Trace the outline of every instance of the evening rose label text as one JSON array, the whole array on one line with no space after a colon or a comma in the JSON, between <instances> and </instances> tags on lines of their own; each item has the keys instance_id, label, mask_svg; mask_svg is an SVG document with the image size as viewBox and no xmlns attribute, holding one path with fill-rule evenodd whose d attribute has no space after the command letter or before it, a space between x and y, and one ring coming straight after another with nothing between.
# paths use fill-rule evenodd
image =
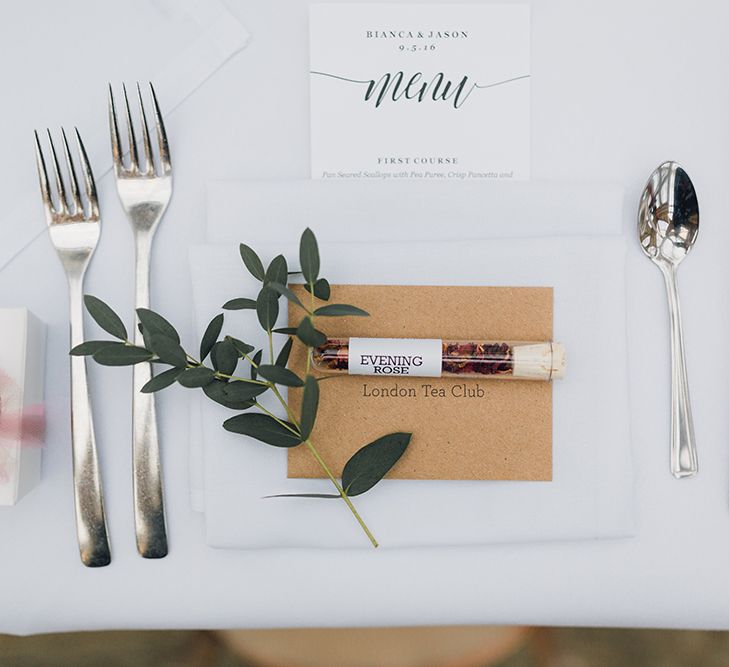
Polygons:
<instances>
[{"instance_id":1,"label":"evening rose label text","mask_svg":"<svg viewBox=\"0 0 729 667\"><path fill-rule=\"evenodd\" d=\"M435 339L383 339L349 338L349 375L388 376L441 377L442 341Z\"/></svg>"}]
</instances>

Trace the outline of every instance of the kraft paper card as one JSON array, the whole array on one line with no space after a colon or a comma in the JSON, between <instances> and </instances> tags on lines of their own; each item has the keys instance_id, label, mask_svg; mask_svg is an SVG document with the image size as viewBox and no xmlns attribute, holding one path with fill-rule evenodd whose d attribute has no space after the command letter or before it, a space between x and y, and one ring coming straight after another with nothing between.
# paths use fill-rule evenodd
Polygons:
<instances>
[{"instance_id":1,"label":"kraft paper card","mask_svg":"<svg viewBox=\"0 0 729 667\"><path fill-rule=\"evenodd\" d=\"M319 411L312 439L337 475L355 450L389 432L404 431L413 433L410 447L388 477L406 479L473 480L552 480L552 385L547 382L466 378L376 377L341 375L321 383ZM330 303L350 303L365 309L371 317L320 318L316 325L331 337L436 338L454 340L485 340L542 341L552 340L553 316L553 289L548 288L333 285ZM305 448L294 448L288 452L288 477L313 478L324 476ZM304 374L305 348L294 346L291 361L293 371ZM290 390L289 397L294 411L300 411L301 390ZM301 309L289 307L289 325L294 326L301 320ZM302 300L310 298L300 285L290 286Z\"/></svg>"}]
</instances>

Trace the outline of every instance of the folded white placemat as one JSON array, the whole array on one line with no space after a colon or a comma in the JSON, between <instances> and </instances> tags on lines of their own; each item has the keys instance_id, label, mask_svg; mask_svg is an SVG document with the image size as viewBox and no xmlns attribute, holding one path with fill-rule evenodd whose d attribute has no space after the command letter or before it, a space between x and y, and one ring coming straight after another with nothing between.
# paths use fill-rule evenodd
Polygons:
<instances>
[{"instance_id":1,"label":"folded white placemat","mask_svg":"<svg viewBox=\"0 0 729 667\"><path fill-rule=\"evenodd\" d=\"M315 227L321 239L336 241L440 240L444 239L501 238L552 235L581 235L621 233L623 190L618 186L601 184L530 182L499 183L404 181L338 181L315 180L215 182L207 184L207 215L206 240L212 243L238 242L255 229L255 238L264 241L295 234L305 225Z\"/></svg>"},{"instance_id":2,"label":"folded white placemat","mask_svg":"<svg viewBox=\"0 0 729 667\"><path fill-rule=\"evenodd\" d=\"M13 194L11 212L0 220L5 238L0 248L0 270L46 228L37 179L32 137L32 129L58 131L59 126L80 128L97 182L112 168L106 102L108 82L128 84L153 82L164 113L168 115L230 57L245 46L248 40L248 32L220 0L127 0L119 7L92 0L68 0L56 3L39 0L26 0L16 4L0 24L0 42L3 46L4 136L3 152L15 159L0 161L0 179L6 191ZM49 41L54 43L52 64L47 59Z\"/></svg>"},{"instance_id":3,"label":"folded white placemat","mask_svg":"<svg viewBox=\"0 0 729 667\"><path fill-rule=\"evenodd\" d=\"M564 342L568 355L567 378L554 384L554 478L552 482L502 482L385 480L370 493L356 499L358 507L385 548L523 541L563 540L631 536L633 528L633 481L629 432L625 316L624 237L615 235L589 238L576 237L455 242L332 243L320 240L324 274L333 282L391 284L553 286L555 291L555 339ZM206 537L208 545L224 548L300 547L345 548L368 547L368 542L340 501L312 499L263 499L273 493L328 492L329 481L286 479L286 452L222 430L220 423L233 413L205 399L202 403L203 458ZM227 299L256 293L256 282L246 274L235 245L192 247L190 258L198 335ZM256 345L259 328L251 311L226 313L226 330ZM296 246L257 243L264 262L283 250L296 265Z\"/></svg>"}]
</instances>

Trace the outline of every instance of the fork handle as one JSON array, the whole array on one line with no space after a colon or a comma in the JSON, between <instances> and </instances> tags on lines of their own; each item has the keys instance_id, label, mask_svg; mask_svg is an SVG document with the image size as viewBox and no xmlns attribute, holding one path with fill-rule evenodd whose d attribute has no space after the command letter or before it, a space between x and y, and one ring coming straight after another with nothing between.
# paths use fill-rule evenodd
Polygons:
<instances>
[{"instance_id":1,"label":"fork handle","mask_svg":"<svg viewBox=\"0 0 729 667\"><path fill-rule=\"evenodd\" d=\"M80 556L83 564L89 567L101 567L110 564L111 558L104 508L102 488L88 387L85 356L71 356L71 419L73 478L76 524ZM70 279L69 284L71 342L73 347L83 342L83 316L82 283L80 279Z\"/></svg>"},{"instance_id":2,"label":"fork handle","mask_svg":"<svg viewBox=\"0 0 729 667\"><path fill-rule=\"evenodd\" d=\"M141 389L152 377L152 364L140 363L133 367L133 485L136 541L139 554L145 558L164 558L168 552L160 458L154 393L142 393ZM151 237L139 233L136 245L136 308L149 308L149 276ZM135 343L144 346L144 340L138 328L138 318L135 317Z\"/></svg>"}]
</instances>

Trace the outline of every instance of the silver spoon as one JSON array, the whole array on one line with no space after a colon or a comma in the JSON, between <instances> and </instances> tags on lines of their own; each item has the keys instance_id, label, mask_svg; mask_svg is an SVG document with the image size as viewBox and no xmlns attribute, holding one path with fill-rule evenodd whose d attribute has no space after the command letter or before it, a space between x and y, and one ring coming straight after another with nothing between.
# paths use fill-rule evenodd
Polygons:
<instances>
[{"instance_id":1,"label":"silver spoon","mask_svg":"<svg viewBox=\"0 0 729 667\"><path fill-rule=\"evenodd\" d=\"M676 283L676 272L679 264L691 249L697 237L699 225L699 211L696 193L690 178L677 162L665 162L654 171L646 185L641 198L638 217L638 230L641 246L646 255L660 268L665 280L668 295L671 331L672 357L671 473L678 478L694 475L698 468L685 359L679 299Z\"/></svg>"}]
</instances>

